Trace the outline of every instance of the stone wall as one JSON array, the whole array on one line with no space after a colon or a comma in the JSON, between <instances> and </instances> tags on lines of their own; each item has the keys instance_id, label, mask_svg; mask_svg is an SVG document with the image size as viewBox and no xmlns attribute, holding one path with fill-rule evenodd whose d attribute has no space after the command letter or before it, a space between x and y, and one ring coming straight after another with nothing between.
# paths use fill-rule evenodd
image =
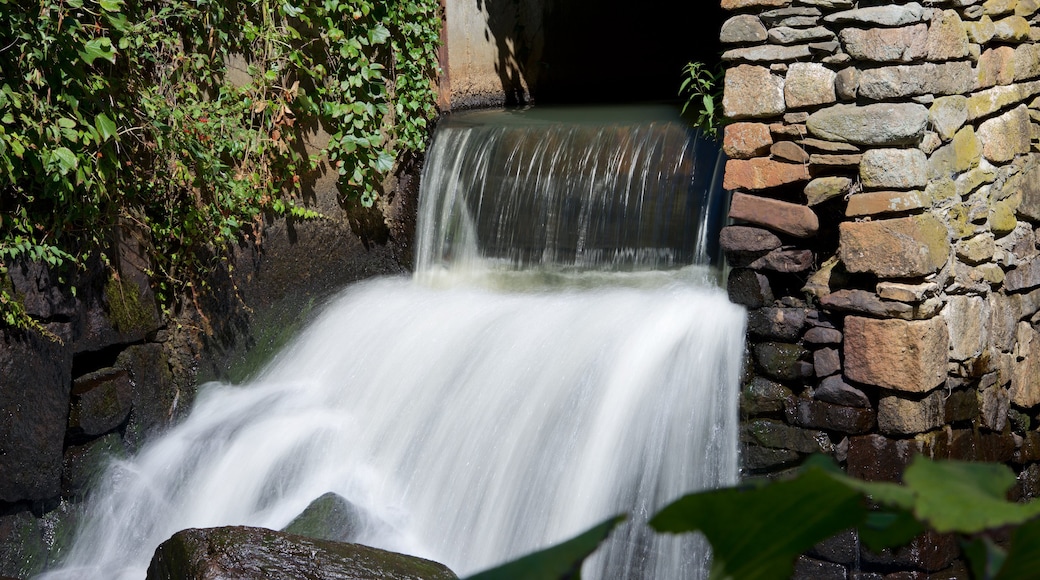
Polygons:
<instances>
[{"instance_id":1,"label":"stone wall","mask_svg":"<svg viewBox=\"0 0 1040 580\"><path fill-rule=\"evenodd\" d=\"M728 281L731 299L749 308L749 359L742 400L745 475L779 475L815 451L832 455L853 475L873 480L896 480L912 455L1005 462L1019 472L1019 496L1040 496L1040 339L1040 256L1036 248L1040 218L1040 97L1040 1L1024 0L937 0L925 3L836 0L722 0L730 15L721 29L726 71L723 108L732 123L725 128L726 188L733 191L731 225L722 231L722 243L733 268ZM932 572L955 565L956 546L942 538L922 539L918 550L931 549L936 557L857 556L853 537L800 563L804 576L813 577L855 560L877 573L906 568Z\"/></svg>"}]
</instances>

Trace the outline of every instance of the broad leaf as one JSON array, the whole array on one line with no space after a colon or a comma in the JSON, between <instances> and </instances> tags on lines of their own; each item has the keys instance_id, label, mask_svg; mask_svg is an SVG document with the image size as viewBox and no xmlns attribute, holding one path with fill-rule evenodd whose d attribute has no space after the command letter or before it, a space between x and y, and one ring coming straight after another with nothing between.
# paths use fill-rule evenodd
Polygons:
<instances>
[{"instance_id":1,"label":"broad leaf","mask_svg":"<svg viewBox=\"0 0 1040 580\"><path fill-rule=\"evenodd\" d=\"M102 58L113 63L115 62L115 51L112 45L111 40L107 37L101 37L92 39L84 43L83 49L79 54L80 58L89 66L98 58Z\"/></svg>"},{"instance_id":2,"label":"broad leaf","mask_svg":"<svg viewBox=\"0 0 1040 580\"><path fill-rule=\"evenodd\" d=\"M795 479L755 488L724 489L690 494L667 506L650 520L650 525L658 531L676 533L701 531L712 545L714 563L712 577L730 577L745 580L785 580L791 576L795 559L815 544L843 530L857 526L865 520L867 514L862 495L815 466L807 470Z\"/></svg>"},{"instance_id":3,"label":"broad leaf","mask_svg":"<svg viewBox=\"0 0 1040 580\"><path fill-rule=\"evenodd\" d=\"M106 140L117 135L117 128L115 122L103 113L99 113L95 118L95 125L102 138Z\"/></svg>"},{"instance_id":4,"label":"broad leaf","mask_svg":"<svg viewBox=\"0 0 1040 580\"><path fill-rule=\"evenodd\" d=\"M1005 465L954 461L935 462L919 455L908 467L904 474L904 482L915 494L914 515L940 533L951 532L972 533L1013 524L1020 524L1040 514L1040 501L1021 504L1007 501L1007 493L1015 483L1016 479L1012 471Z\"/></svg>"},{"instance_id":5,"label":"broad leaf","mask_svg":"<svg viewBox=\"0 0 1040 580\"><path fill-rule=\"evenodd\" d=\"M1006 559L1006 552L992 542L989 538L981 537L970 542L962 541L962 549L968 560L972 573L972 577L976 580L993 580Z\"/></svg>"},{"instance_id":6,"label":"broad leaf","mask_svg":"<svg viewBox=\"0 0 1040 580\"><path fill-rule=\"evenodd\" d=\"M1040 520L1034 520L1020 526L1012 536L1009 552L995 580L1030 580L1037 577L1037 573L1040 568Z\"/></svg>"},{"instance_id":7,"label":"broad leaf","mask_svg":"<svg viewBox=\"0 0 1040 580\"><path fill-rule=\"evenodd\" d=\"M580 578L580 569L585 559L589 557L609 535L617 525L624 521L625 516L616 516L597 525L578 536L562 543L528 555L498 567L471 576L466 580L576 580Z\"/></svg>"}]
</instances>

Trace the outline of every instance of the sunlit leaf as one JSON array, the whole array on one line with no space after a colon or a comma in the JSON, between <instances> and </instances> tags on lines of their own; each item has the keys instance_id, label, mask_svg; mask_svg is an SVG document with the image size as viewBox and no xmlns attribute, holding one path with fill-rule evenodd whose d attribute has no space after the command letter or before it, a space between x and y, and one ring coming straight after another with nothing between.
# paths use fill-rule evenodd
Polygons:
<instances>
[{"instance_id":1,"label":"sunlit leaf","mask_svg":"<svg viewBox=\"0 0 1040 580\"><path fill-rule=\"evenodd\" d=\"M1025 503L1015 503L1007 501L1007 493L1017 480L1009 467L999 464L980 463L957 461L933 461L918 455L906 469L903 478L906 486L915 492L914 514L940 533L951 532L972 533L1013 524L1020 524L1040 514L1040 501Z\"/></svg>"}]
</instances>

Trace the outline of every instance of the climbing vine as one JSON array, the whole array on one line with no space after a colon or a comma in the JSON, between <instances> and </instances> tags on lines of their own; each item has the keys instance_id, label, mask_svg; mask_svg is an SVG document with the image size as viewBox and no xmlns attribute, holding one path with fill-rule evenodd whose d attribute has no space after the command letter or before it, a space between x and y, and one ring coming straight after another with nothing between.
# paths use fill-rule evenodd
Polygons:
<instances>
[{"instance_id":1,"label":"climbing vine","mask_svg":"<svg viewBox=\"0 0 1040 580\"><path fill-rule=\"evenodd\" d=\"M116 226L141 233L152 247L153 283L165 307L200 280L223 245L255 233L264 215L320 218L302 203L306 178L325 164L339 175L340 193L370 207L379 195L379 185L401 151L422 149L434 110L433 82L440 26L437 0L37 0L0 0L0 277L18 260L42 261L56 268L76 266L109 247ZM34 326L8 285L0 287L0 322L16 326ZM320 152L308 153L307 143L321 127L331 136Z\"/></svg>"}]
</instances>

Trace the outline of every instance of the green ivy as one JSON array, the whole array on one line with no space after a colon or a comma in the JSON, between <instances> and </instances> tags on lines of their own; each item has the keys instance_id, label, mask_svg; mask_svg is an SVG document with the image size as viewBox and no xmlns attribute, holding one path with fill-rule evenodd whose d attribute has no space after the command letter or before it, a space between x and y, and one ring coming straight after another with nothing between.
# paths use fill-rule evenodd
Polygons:
<instances>
[{"instance_id":1,"label":"green ivy","mask_svg":"<svg viewBox=\"0 0 1040 580\"><path fill-rule=\"evenodd\" d=\"M223 246L257 230L264 214L319 219L319 214L303 205L303 183L324 162L339 174L340 193L370 207L378 197L381 182L402 151L422 149L434 111L440 17L437 0L265 0L243 1L189 0L0 0L0 275L20 260L42 261L54 267L75 265L108 247L116 226L144 232L152 247L153 281L166 308L174 304L180 293L198 283ZM0 289L0 321L11 326L32 326L13 293ZM321 126L332 138L320 153L307 155L306 138Z\"/></svg>"}]
</instances>

